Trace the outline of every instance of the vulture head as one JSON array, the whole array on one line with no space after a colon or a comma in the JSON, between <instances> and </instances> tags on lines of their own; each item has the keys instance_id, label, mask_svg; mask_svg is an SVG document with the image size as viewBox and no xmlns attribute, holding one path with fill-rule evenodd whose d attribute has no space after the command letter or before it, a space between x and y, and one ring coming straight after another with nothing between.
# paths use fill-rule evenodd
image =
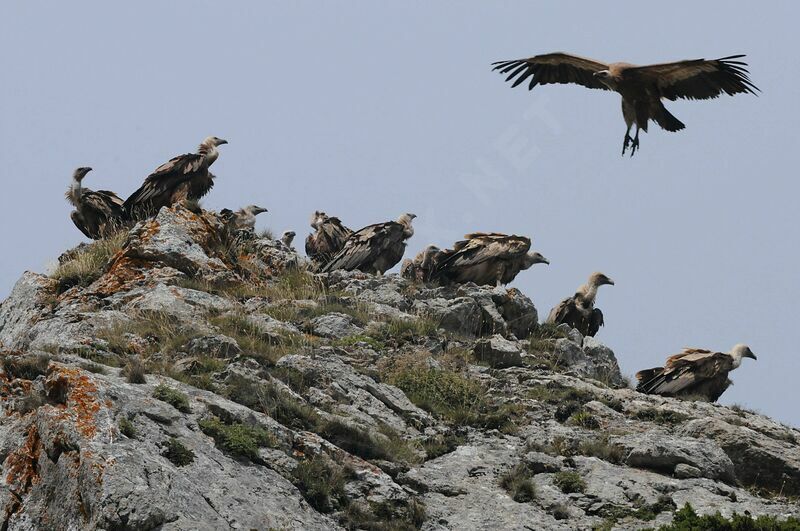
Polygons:
<instances>
[{"instance_id":1,"label":"vulture head","mask_svg":"<svg viewBox=\"0 0 800 531\"><path fill-rule=\"evenodd\" d=\"M73 179L78 182L81 182L83 179L92 169L91 167L79 167L74 171L73 175Z\"/></svg>"},{"instance_id":2,"label":"vulture head","mask_svg":"<svg viewBox=\"0 0 800 531\"><path fill-rule=\"evenodd\" d=\"M262 213L268 212L268 209L255 205L249 205L245 207L242 210L254 216L256 216Z\"/></svg>"},{"instance_id":3,"label":"vulture head","mask_svg":"<svg viewBox=\"0 0 800 531\"><path fill-rule=\"evenodd\" d=\"M523 265L525 269L530 268L532 265L541 263L550 264L549 260L544 257L541 253L533 251L526 253Z\"/></svg>"},{"instance_id":4,"label":"vulture head","mask_svg":"<svg viewBox=\"0 0 800 531\"><path fill-rule=\"evenodd\" d=\"M614 90L617 85L617 80L608 69L593 73L593 77L595 78L605 85Z\"/></svg>"},{"instance_id":5,"label":"vulture head","mask_svg":"<svg viewBox=\"0 0 800 531\"><path fill-rule=\"evenodd\" d=\"M750 347L744 344L737 344L731 349L730 354L733 358L734 362L733 363L734 368L738 368L741 364L743 358L749 358L757 360L757 358L750 348Z\"/></svg>"},{"instance_id":6,"label":"vulture head","mask_svg":"<svg viewBox=\"0 0 800 531\"><path fill-rule=\"evenodd\" d=\"M404 234L406 238L410 238L414 233L412 226L412 222L417 216L412 213L403 213L397 220L397 222L405 227Z\"/></svg>"},{"instance_id":7,"label":"vulture head","mask_svg":"<svg viewBox=\"0 0 800 531\"><path fill-rule=\"evenodd\" d=\"M204 145L210 147L217 147L224 144L227 144L228 142L215 136L209 136L203 141L201 145Z\"/></svg>"},{"instance_id":8,"label":"vulture head","mask_svg":"<svg viewBox=\"0 0 800 531\"><path fill-rule=\"evenodd\" d=\"M296 234L294 231L285 231L282 235L280 239L281 242L288 247L292 245L291 244Z\"/></svg>"},{"instance_id":9,"label":"vulture head","mask_svg":"<svg viewBox=\"0 0 800 531\"><path fill-rule=\"evenodd\" d=\"M322 211L316 211L312 214L310 226L315 230L319 228L328 218L327 214Z\"/></svg>"},{"instance_id":10,"label":"vulture head","mask_svg":"<svg viewBox=\"0 0 800 531\"><path fill-rule=\"evenodd\" d=\"M614 281L606 275L600 272L596 272L591 274L589 278L588 284L594 287L598 287L602 285L615 285Z\"/></svg>"}]
</instances>

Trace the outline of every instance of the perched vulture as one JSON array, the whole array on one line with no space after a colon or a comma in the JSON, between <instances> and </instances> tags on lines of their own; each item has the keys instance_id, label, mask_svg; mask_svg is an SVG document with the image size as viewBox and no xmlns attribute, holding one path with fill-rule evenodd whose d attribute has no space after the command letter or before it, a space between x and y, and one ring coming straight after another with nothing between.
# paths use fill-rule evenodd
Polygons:
<instances>
[{"instance_id":1,"label":"perched vulture","mask_svg":"<svg viewBox=\"0 0 800 531\"><path fill-rule=\"evenodd\" d=\"M71 214L71 218L78 229L90 239L97 240L117 231L124 226L126 219L125 213L122 207L123 201L114 192L101 190L95 191L82 187L82 181L86 175L93 168L81 167L74 171L71 184L65 195L67 199L76 209Z\"/></svg>"},{"instance_id":2,"label":"perched vulture","mask_svg":"<svg viewBox=\"0 0 800 531\"><path fill-rule=\"evenodd\" d=\"M315 211L311 220L311 227L316 231L307 236L305 243L305 248L306 254L318 268L324 267L342 248L345 242L352 233L352 230L342 224L338 217L329 217L325 212Z\"/></svg>"},{"instance_id":3,"label":"perched vulture","mask_svg":"<svg viewBox=\"0 0 800 531\"><path fill-rule=\"evenodd\" d=\"M288 249L293 249L292 244L296 234L294 231L285 231L282 235L279 241Z\"/></svg>"},{"instance_id":4,"label":"perched vulture","mask_svg":"<svg viewBox=\"0 0 800 531\"><path fill-rule=\"evenodd\" d=\"M503 285L511 283L520 271L525 270L538 263L550 263L541 254L530 250L531 240L527 237L497 233L474 233L465 235L466 239L455 243L453 251L448 251L446 257L439 262L431 277L445 283L461 283L472 282L479 285Z\"/></svg>"},{"instance_id":5,"label":"perched vulture","mask_svg":"<svg viewBox=\"0 0 800 531\"><path fill-rule=\"evenodd\" d=\"M514 80L513 88L530 78L529 90L537 85L574 83L589 88L611 90L619 93L622 98L622 111L627 127L622 150L623 155L630 144L632 157L639 145L639 130L647 131L648 121L653 120L666 131L680 131L685 125L667 111L661 100L665 98L672 101L679 99L710 99L725 94L751 93L755 95L759 89L751 82L746 62L737 61L745 55L735 55L714 60L699 59L641 66L624 63L606 63L564 53L559 52L522 59L496 62L493 69L508 75L506 81ZM630 130L635 123L636 127L635 137L630 138Z\"/></svg>"},{"instance_id":6,"label":"perched vulture","mask_svg":"<svg viewBox=\"0 0 800 531\"><path fill-rule=\"evenodd\" d=\"M235 230L241 230L254 231L256 220L256 216L262 213L268 212L267 208L263 208L256 205L249 205L234 212L229 209L224 209L220 211L220 217L228 228Z\"/></svg>"},{"instance_id":7,"label":"perched vulture","mask_svg":"<svg viewBox=\"0 0 800 531\"><path fill-rule=\"evenodd\" d=\"M732 383L728 378L728 373L741 365L743 358L757 359L749 347L743 344L737 344L729 353L713 352L709 350L688 348L677 354L669 357L664 366L640 371L636 374L638 383L636 390L642 393L676 397L698 398L714 403Z\"/></svg>"},{"instance_id":8,"label":"perched vulture","mask_svg":"<svg viewBox=\"0 0 800 531\"><path fill-rule=\"evenodd\" d=\"M405 259L401 265L400 274L403 278L421 282L429 282L432 278L442 260L446 258L451 251L443 251L434 245L429 245L415 256L413 260Z\"/></svg>"},{"instance_id":9,"label":"perched vulture","mask_svg":"<svg viewBox=\"0 0 800 531\"><path fill-rule=\"evenodd\" d=\"M217 147L228 142L216 137L208 137L199 146L197 153L180 155L163 164L147 177L141 187L130 196L124 203L125 212L133 219L142 219L155 215L163 206L169 206L185 200L197 200L203 197L213 186L214 175L209 172L209 168L219 156Z\"/></svg>"},{"instance_id":10,"label":"perched vulture","mask_svg":"<svg viewBox=\"0 0 800 531\"><path fill-rule=\"evenodd\" d=\"M328 272L339 269L351 271L356 270L381 275L401 261L404 254L407 240L413 235L414 231L411 224L416 215L407 213L400 216L397 220L370 225L359 230L350 235L341 249L321 271Z\"/></svg>"},{"instance_id":11,"label":"perched vulture","mask_svg":"<svg viewBox=\"0 0 800 531\"><path fill-rule=\"evenodd\" d=\"M585 336L594 336L604 323L602 312L594 306L598 288L602 285L614 285L614 281L604 274L596 271L589 278L586 284L579 287L574 295L561 301L556 307L551 310L546 322L552 324L558 324L565 323L578 330Z\"/></svg>"}]
</instances>

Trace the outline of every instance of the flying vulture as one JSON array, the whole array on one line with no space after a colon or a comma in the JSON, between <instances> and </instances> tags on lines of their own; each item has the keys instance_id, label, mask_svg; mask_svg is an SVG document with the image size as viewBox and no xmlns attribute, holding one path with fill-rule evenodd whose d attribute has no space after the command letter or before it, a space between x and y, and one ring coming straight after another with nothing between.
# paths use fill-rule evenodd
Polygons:
<instances>
[{"instance_id":1,"label":"flying vulture","mask_svg":"<svg viewBox=\"0 0 800 531\"><path fill-rule=\"evenodd\" d=\"M441 261L447 257L450 251L443 251L434 245L429 245L417 254L413 260L405 259L401 265L400 274L403 278L421 282L429 282L436 271Z\"/></svg>"},{"instance_id":2,"label":"flying vulture","mask_svg":"<svg viewBox=\"0 0 800 531\"><path fill-rule=\"evenodd\" d=\"M585 336L594 336L604 323L602 312L594 306L598 288L602 285L614 285L614 281L604 274L596 271L589 278L586 284L579 287L574 295L561 301L556 307L551 310L546 322L552 324L558 324L565 323L578 330Z\"/></svg>"},{"instance_id":3,"label":"flying vulture","mask_svg":"<svg viewBox=\"0 0 800 531\"><path fill-rule=\"evenodd\" d=\"M465 235L465 240L456 242L452 251L449 251L444 259L440 260L432 277L446 284L472 282L479 285L504 285L512 282L520 271L525 270L538 263L550 263L541 254L530 250L531 241L528 237L496 233L474 233Z\"/></svg>"},{"instance_id":4,"label":"flying vulture","mask_svg":"<svg viewBox=\"0 0 800 531\"><path fill-rule=\"evenodd\" d=\"M741 365L743 358L757 359L749 347L743 344L738 344L728 353L718 352L702 349L687 348L680 353L669 357L664 366L639 371L636 375L638 382L636 390L642 393L676 397L698 398L714 403L732 383L728 378L728 373Z\"/></svg>"},{"instance_id":5,"label":"flying vulture","mask_svg":"<svg viewBox=\"0 0 800 531\"><path fill-rule=\"evenodd\" d=\"M354 270L381 275L394 266L402 259L406 246L406 242L414 233L412 226L412 221L417 215L408 213L400 216L397 220L370 225L359 230L350 235L341 249L321 271L328 272L339 269L350 271Z\"/></svg>"},{"instance_id":6,"label":"flying vulture","mask_svg":"<svg viewBox=\"0 0 800 531\"><path fill-rule=\"evenodd\" d=\"M279 241L289 250L293 250L292 243L295 237L296 233L293 231L284 231Z\"/></svg>"},{"instance_id":7,"label":"flying vulture","mask_svg":"<svg viewBox=\"0 0 800 531\"><path fill-rule=\"evenodd\" d=\"M220 211L220 217L226 225L233 230L240 230L253 231L256 223L256 216L260 214L268 211L267 209L256 205L249 205L234 212L229 209L224 209Z\"/></svg>"},{"instance_id":8,"label":"flying vulture","mask_svg":"<svg viewBox=\"0 0 800 531\"><path fill-rule=\"evenodd\" d=\"M228 142L213 136L205 139L199 146L197 153L180 155L163 164L147 177L141 187L130 196L124 203L125 210L132 219L142 219L155 215L163 207L187 200L197 200L203 197L213 186L214 175L209 172L209 168L219 156L217 147Z\"/></svg>"},{"instance_id":9,"label":"flying vulture","mask_svg":"<svg viewBox=\"0 0 800 531\"><path fill-rule=\"evenodd\" d=\"M522 59L496 62L493 69L508 75L506 81L514 80L513 88L529 79L529 90L537 85L574 83L590 88L616 91L622 96L622 112L627 127L622 150L623 155L630 144L632 157L639 146L639 130L647 131L648 121L653 120L666 131L680 131L685 125L667 111L661 100L718 98L723 92L731 96L740 93L756 94L759 89L750 81L746 63L736 60L746 56L735 55L714 60L699 59L641 66L624 63L607 63L559 52ZM636 127L635 137L630 138L630 130L635 123Z\"/></svg>"},{"instance_id":10,"label":"flying vulture","mask_svg":"<svg viewBox=\"0 0 800 531\"><path fill-rule=\"evenodd\" d=\"M81 167L74 171L71 184L65 195L67 199L76 209L71 214L71 219L79 230L90 239L97 240L115 232L124 226L126 219L125 213L122 207L123 201L114 192L101 190L95 191L82 187L82 181L86 175L93 168Z\"/></svg>"},{"instance_id":11,"label":"flying vulture","mask_svg":"<svg viewBox=\"0 0 800 531\"><path fill-rule=\"evenodd\" d=\"M305 243L305 248L306 254L318 268L324 267L342 248L345 242L353 232L352 230L342 224L338 217L329 217L325 212L315 211L311 219L311 227L316 231L307 236Z\"/></svg>"}]
</instances>

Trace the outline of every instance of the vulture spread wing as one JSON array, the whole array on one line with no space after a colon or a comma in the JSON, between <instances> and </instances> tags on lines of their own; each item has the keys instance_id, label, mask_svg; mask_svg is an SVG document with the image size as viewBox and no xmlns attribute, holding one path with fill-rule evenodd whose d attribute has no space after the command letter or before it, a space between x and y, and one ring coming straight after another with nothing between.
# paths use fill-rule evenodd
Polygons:
<instances>
[{"instance_id":1,"label":"vulture spread wing","mask_svg":"<svg viewBox=\"0 0 800 531\"><path fill-rule=\"evenodd\" d=\"M204 196L213 186L213 176L209 173L205 157L200 154L186 154L175 157L163 164L147 177L141 187L136 191L124 202L125 211L132 215L136 211L155 212L163 206L171 205L173 193L184 187L181 191L187 199L198 199Z\"/></svg>"},{"instance_id":2,"label":"vulture spread wing","mask_svg":"<svg viewBox=\"0 0 800 531\"><path fill-rule=\"evenodd\" d=\"M530 77L529 90L537 85L574 83L589 88L611 90L593 75L597 72L608 69L608 64L590 59L564 53L558 52L556 53L539 55L525 59L495 62L493 70L497 70L502 74L508 74L506 81L515 80L512 87L516 87Z\"/></svg>"},{"instance_id":3,"label":"vulture spread wing","mask_svg":"<svg viewBox=\"0 0 800 531\"><path fill-rule=\"evenodd\" d=\"M598 332L600 327L604 325L604 319L601 309L595 308L590 310L584 309L579 307L576 301L576 297L572 296L563 300L555 307L551 311L547 318L546 322L552 324L567 324L571 327L576 329L584 336L589 336L594 337Z\"/></svg>"},{"instance_id":4,"label":"vulture spread wing","mask_svg":"<svg viewBox=\"0 0 800 531\"><path fill-rule=\"evenodd\" d=\"M682 352L669 357L664 367L660 367L639 371L636 375L638 382L637 391L649 394L658 394L668 396L673 396L683 393L690 394L694 392L705 391L711 401L715 401L727 386L727 375L733 367L733 359L729 354L701 349L686 349Z\"/></svg>"},{"instance_id":5,"label":"vulture spread wing","mask_svg":"<svg viewBox=\"0 0 800 531\"><path fill-rule=\"evenodd\" d=\"M742 93L756 94L759 89L750 80L746 62L736 61L745 55L735 55L714 60L697 59L629 68L624 71L624 75L640 79L648 84L654 84L658 87L661 96L670 100L682 99L706 99L715 98L724 93L731 95Z\"/></svg>"},{"instance_id":6,"label":"vulture spread wing","mask_svg":"<svg viewBox=\"0 0 800 531\"><path fill-rule=\"evenodd\" d=\"M404 226L396 222L386 222L367 226L352 234L345 242L342 248L321 271L328 272L339 269L351 271L356 269L367 272L374 271L375 262L386 252L393 252L395 246L400 245L404 248ZM402 259L402 252L397 260Z\"/></svg>"},{"instance_id":7,"label":"vulture spread wing","mask_svg":"<svg viewBox=\"0 0 800 531\"><path fill-rule=\"evenodd\" d=\"M124 201L113 192L104 190L87 191L82 194L82 201L86 206L104 214L109 219L116 218L120 218L124 216L124 212L123 207Z\"/></svg>"}]
</instances>

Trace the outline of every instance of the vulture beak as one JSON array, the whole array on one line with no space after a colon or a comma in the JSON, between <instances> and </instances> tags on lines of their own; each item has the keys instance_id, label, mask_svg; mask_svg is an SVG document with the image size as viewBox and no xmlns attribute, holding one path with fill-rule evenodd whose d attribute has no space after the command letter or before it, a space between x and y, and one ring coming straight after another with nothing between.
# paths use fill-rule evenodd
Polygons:
<instances>
[{"instance_id":1,"label":"vulture beak","mask_svg":"<svg viewBox=\"0 0 800 531\"><path fill-rule=\"evenodd\" d=\"M744 357L746 357L750 358L754 360L757 360L757 358L755 354L752 351L748 350L747 355L746 353Z\"/></svg>"},{"instance_id":2,"label":"vulture beak","mask_svg":"<svg viewBox=\"0 0 800 531\"><path fill-rule=\"evenodd\" d=\"M615 283L611 278L607 278L607 282L606 283L610 285L615 285Z\"/></svg>"},{"instance_id":3,"label":"vulture beak","mask_svg":"<svg viewBox=\"0 0 800 531\"><path fill-rule=\"evenodd\" d=\"M550 261L548 259L544 258L542 259L542 263L544 263L550 265Z\"/></svg>"},{"instance_id":4,"label":"vulture beak","mask_svg":"<svg viewBox=\"0 0 800 531\"><path fill-rule=\"evenodd\" d=\"M218 139L217 144L218 145L228 144L228 141L223 139Z\"/></svg>"}]
</instances>

